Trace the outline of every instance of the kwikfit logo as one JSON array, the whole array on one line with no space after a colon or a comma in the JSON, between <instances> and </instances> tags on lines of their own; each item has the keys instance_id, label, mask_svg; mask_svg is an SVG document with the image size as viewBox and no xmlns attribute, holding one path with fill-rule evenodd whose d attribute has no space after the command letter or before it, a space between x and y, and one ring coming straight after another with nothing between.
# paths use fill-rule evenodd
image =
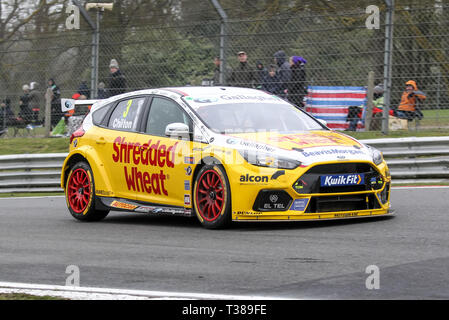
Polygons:
<instances>
[{"instance_id":1,"label":"kwikfit logo","mask_svg":"<svg viewBox=\"0 0 449 320\"><path fill-rule=\"evenodd\" d=\"M335 186L339 186L358 185L362 183L363 183L364 178L364 174L347 174L343 175L331 175L321 176L321 186L328 187Z\"/></svg>"}]
</instances>

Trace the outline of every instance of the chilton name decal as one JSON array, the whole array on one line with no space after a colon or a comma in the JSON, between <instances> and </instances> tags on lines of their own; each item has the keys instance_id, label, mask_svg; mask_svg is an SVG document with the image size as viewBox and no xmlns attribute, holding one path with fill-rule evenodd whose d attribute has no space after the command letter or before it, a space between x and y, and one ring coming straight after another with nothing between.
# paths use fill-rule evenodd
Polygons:
<instances>
[{"instance_id":1,"label":"chilton name decal","mask_svg":"<svg viewBox=\"0 0 449 320\"><path fill-rule=\"evenodd\" d=\"M166 176L163 170L164 167L174 168L175 156L175 152L178 142L168 148L165 144L161 144L159 140L153 142L151 139L146 143L142 145L139 143L126 142L124 137L117 137L114 141L112 158L114 162L135 165L131 167L124 165L124 174L128 189L140 192L168 195L165 185ZM150 173L146 171L140 172L137 165L156 167L162 168L158 173Z\"/></svg>"}]
</instances>

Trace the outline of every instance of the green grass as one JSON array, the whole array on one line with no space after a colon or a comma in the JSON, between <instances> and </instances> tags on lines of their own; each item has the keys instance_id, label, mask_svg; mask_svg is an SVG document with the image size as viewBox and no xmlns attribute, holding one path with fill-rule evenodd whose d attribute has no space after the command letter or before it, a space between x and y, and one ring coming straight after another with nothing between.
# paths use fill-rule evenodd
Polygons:
<instances>
[{"instance_id":1,"label":"green grass","mask_svg":"<svg viewBox=\"0 0 449 320\"><path fill-rule=\"evenodd\" d=\"M14 154L51 153L61 153L69 151L69 138L32 138L0 138L0 155Z\"/></svg>"},{"instance_id":2,"label":"green grass","mask_svg":"<svg viewBox=\"0 0 449 320\"><path fill-rule=\"evenodd\" d=\"M0 293L0 300L69 300L60 297L44 296L38 296L26 294L18 293Z\"/></svg>"},{"instance_id":3,"label":"green grass","mask_svg":"<svg viewBox=\"0 0 449 320\"><path fill-rule=\"evenodd\" d=\"M413 126L411 130L389 131L389 135L384 135L382 132L378 131L355 132L349 131L344 131L344 133L353 137L357 139L366 139L387 138L414 137L418 137L441 136L449 136L449 129L441 130L436 129L428 130L421 130L415 131Z\"/></svg>"},{"instance_id":4,"label":"green grass","mask_svg":"<svg viewBox=\"0 0 449 320\"><path fill-rule=\"evenodd\" d=\"M424 117L421 121L420 125L423 126L444 126L449 127L449 109L435 109L433 110L423 110Z\"/></svg>"}]
</instances>

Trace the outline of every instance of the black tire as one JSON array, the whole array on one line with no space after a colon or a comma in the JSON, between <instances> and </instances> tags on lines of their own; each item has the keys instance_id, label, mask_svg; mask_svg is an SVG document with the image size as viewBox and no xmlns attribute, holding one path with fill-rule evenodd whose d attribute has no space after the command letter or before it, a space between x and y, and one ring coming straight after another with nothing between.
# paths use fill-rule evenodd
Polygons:
<instances>
[{"instance_id":1,"label":"black tire","mask_svg":"<svg viewBox=\"0 0 449 320\"><path fill-rule=\"evenodd\" d=\"M228 227L230 225L232 217L231 210L231 195L229 181L223 166L217 164L203 165L195 179L192 197L193 208L198 219L205 228L212 229L216 229Z\"/></svg>"},{"instance_id":2,"label":"black tire","mask_svg":"<svg viewBox=\"0 0 449 320\"><path fill-rule=\"evenodd\" d=\"M87 162L80 161L71 168L67 178L65 192L66 202L71 215L78 220L83 221L98 221L103 219L108 215L109 211L99 210L94 209L96 201L94 180L92 170Z\"/></svg>"}]
</instances>

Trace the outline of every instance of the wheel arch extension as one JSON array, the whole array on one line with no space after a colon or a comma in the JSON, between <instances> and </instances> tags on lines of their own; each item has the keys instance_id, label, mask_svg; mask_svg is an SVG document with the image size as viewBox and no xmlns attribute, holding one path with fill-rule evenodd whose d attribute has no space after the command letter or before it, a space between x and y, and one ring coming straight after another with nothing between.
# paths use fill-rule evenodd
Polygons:
<instances>
[{"instance_id":1,"label":"wheel arch extension","mask_svg":"<svg viewBox=\"0 0 449 320\"><path fill-rule=\"evenodd\" d=\"M218 158L211 156L207 156L200 160L195 168L193 173L192 176L192 184L194 183L196 179L199 172L204 165L215 164L223 166L221 162Z\"/></svg>"},{"instance_id":2,"label":"wheel arch extension","mask_svg":"<svg viewBox=\"0 0 449 320\"><path fill-rule=\"evenodd\" d=\"M72 155L67 159L66 160L63 166L62 171L61 187L64 189L67 182L68 175L71 168L77 163L81 161L85 161L85 162L89 163L87 159L81 154L80 153L76 153Z\"/></svg>"},{"instance_id":3,"label":"wheel arch extension","mask_svg":"<svg viewBox=\"0 0 449 320\"><path fill-rule=\"evenodd\" d=\"M111 186L106 172L105 167L100 159L96 153L86 152L86 150L80 150L72 154L65 160L62 171L61 176L61 186L64 190L67 182L68 175L72 167L77 163L81 161L87 162L91 169L94 176L95 184L95 188L103 190L109 190Z\"/></svg>"}]
</instances>

